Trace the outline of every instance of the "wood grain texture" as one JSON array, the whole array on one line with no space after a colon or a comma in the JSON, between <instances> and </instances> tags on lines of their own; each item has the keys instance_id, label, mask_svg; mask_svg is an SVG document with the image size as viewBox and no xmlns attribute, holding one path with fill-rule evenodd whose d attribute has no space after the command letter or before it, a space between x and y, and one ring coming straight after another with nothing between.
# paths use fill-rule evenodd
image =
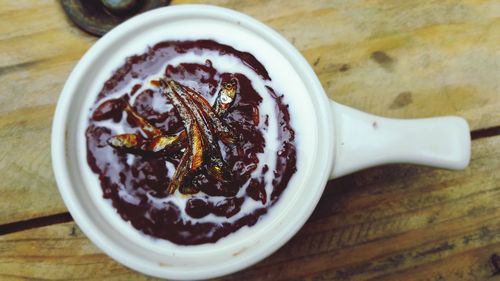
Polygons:
<instances>
[{"instance_id":1,"label":"wood grain texture","mask_svg":"<svg viewBox=\"0 0 500 281\"><path fill-rule=\"evenodd\" d=\"M223 6L249 14L276 29L297 47L313 67L329 96L344 104L379 115L401 118L424 117L452 114L466 117L474 131L500 126L500 2L495 0L433 0L411 1L385 0L320 0L316 1L282 0L210 0L197 2ZM494 254L500 255L500 177L500 138L494 129L473 142L472 165L462 173L404 165L394 165L371 169L331 182L314 213L304 228L281 250L252 268L222 279L229 280L277 280L288 279L311 280L364 280L373 278L383 280L500 280L490 260ZM65 212L65 207L56 188L50 161L50 129L57 98L70 71L96 39L75 27L66 17L56 0L0 0L0 193L0 225ZM115 263L95 248L73 223L64 223L0 236L0 280L65 279L102 280L150 280ZM193 3L197 1L179 0L172 4Z\"/></svg>"},{"instance_id":2,"label":"wood grain texture","mask_svg":"<svg viewBox=\"0 0 500 281\"><path fill-rule=\"evenodd\" d=\"M329 96L340 102L372 113L393 117L422 117L450 114L460 115L467 118L474 130L500 125L500 99L496 98L500 89L500 34L496 32L500 27L500 8L497 1L423 1L413 3L405 1L276 1L208 1L204 2L232 8L249 14L263 21L280 32L300 50L313 66ZM0 172L2 179L0 186L4 196L0 197L0 224L63 212L65 208L55 186L50 163L50 127L57 97L71 69L96 39L78 29L65 17L57 1L11 1L1 0L0 20ZM190 1L174 1L174 4L191 3Z\"/></svg>"},{"instance_id":3,"label":"wood grain texture","mask_svg":"<svg viewBox=\"0 0 500 281\"><path fill-rule=\"evenodd\" d=\"M56 102L63 85L72 68L96 39L85 34L69 23L56 1L0 1L0 24L0 158L0 215L0 224L67 211L58 193L52 173L50 154L50 130Z\"/></svg>"},{"instance_id":4,"label":"wood grain texture","mask_svg":"<svg viewBox=\"0 0 500 281\"><path fill-rule=\"evenodd\" d=\"M417 1L380 0L330 1L240 1L220 0L212 3L241 11L263 21L282 34L297 47L313 67L320 79L328 95L337 101L375 114L401 118L457 114L467 117L473 129L496 126L500 123L500 101L497 97L500 90L500 32L500 3L496 1L437 1L433 0ZM406 102L400 101L406 96ZM192 1L176 1L186 3Z\"/></svg>"},{"instance_id":5,"label":"wood grain texture","mask_svg":"<svg viewBox=\"0 0 500 281\"><path fill-rule=\"evenodd\" d=\"M395 165L371 169L330 182L328 187L313 215L299 233L281 249L267 259L244 271L225 277L220 280L364 280L375 278L382 280L479 280L494 279L494 269L490 261L492 255L500 253L500 176L496 171L500 170L500 136L473 141L474 154L470 167L462 173L403 165ZM37 279L56 280L77 278L83 280L153 280L147 277L124 268L99 251L81 232L74 223L65 223L46 227L0 236L0 280L24 280Z\"/></svg>"}]
</instances>

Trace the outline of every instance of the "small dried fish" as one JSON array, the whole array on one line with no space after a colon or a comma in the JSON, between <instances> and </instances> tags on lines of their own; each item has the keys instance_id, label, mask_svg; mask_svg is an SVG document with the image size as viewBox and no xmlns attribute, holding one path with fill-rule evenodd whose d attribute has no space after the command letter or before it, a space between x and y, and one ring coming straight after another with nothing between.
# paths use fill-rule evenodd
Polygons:
<instances>
[{"instance_id":1,"label":"small dried fish","mask_svg":"<svg viewBox=\"0 0 500 281\"><path fill-rule=\"evenodd\" d=\"M194 102L194 103L201 111L204 117L214 133L226 144L232 144L236 142L236 138L229 127L224 123L222 121L215 111L201 95L191 89L185 87L187 91ZM218 96L221 96L220 92ZM217 104L217 100L215 104Z\"/></svg>"},{"instance_id":2,"label":"small dried fish","mask_svg":"<svg viewBox=\"0 0 500 281\"><path fill-rule=\"evenodd\" d=\"M181 96L176 92L175 85L171 83L171 81L160 80L161 87L163 92L170 101L181 117L186 131L189 142L189 146L180 162L188 155L188 159L184 161L183 165L179 164L173 177L172 181L167 189L170 194L176 191L184 182L187 175L194 172L203 164L204 142L200 127L189 106L185 104Z\"/></svg>"},{"instance_id":3,"label":"small dried fish","mask_svg":"<svg viewBox=\"0 0 500 281\"><path fill-rule=\"evenodd\" d=\"M189 163L192 156L192 154L189 147L187 147L185 153L182 157L172 178L167 188L167 192L168 194L172 194L183 185L184 181L188 174L189 170Z\"/></svg>"},{"instance_id":4,"label":"small dried fish","mask_svg":"<svg viewBox=\"0 0 500 281\"><path fill-rule=\"evenodd\" d=\"M127 152L133 153L137 153L148 152L156 154L157 153L170 151L171 152L175 152L175 150L179 150L185 144L184 142L186 139L186 132L182 131L179 135L162 135L149 139L143 138L141 134L122 134L113 136L107 140L108 144L117 149L127 150Z\"/></svg>"},{"instance_id":5,"label":"small dried fish","mask_svg":"<svg viewBox=\"0 0 500 281\"><path fill-rule=\"evenodd\" d=\"M146 119L141 116L127 103L125 107L125 112L127 112L129 120L130 120L141 129L141 130L148 138L152 138L158 136L162 134L161 130L157 128L146 120Z\"/></svg>"},{"instance_id":6,"label":"small dried fish","mask_svg":"<svg viewBox=\"0 0 500 281\"><path fill-rule=\"evenodd\" d=\"M159 138L162 134L161 130L157 128L153 125L147 120L137 113L124 98L120 98L115 100L109 100L100 105L96 111L97 112L104 112L104 109L107 108L119 107L127 113L128 119L132 124L138 126L143 134L147 138ZM144 149L145 139L141 135L137 134L122 134L111 137L107 142L112 146L119 149L140 150ZM113 104L119 104L117 106ZM96 115L99 117L101 115Z\"/></svg>"},{"instance_id":7,"label":"small dried fish","mask_svg":"<svg viewBox=\"0 0 500 281\"><path fill-rule=\"evenodd\" d=\"M119 134L121 135L116 135L107 140L108 144L115 148L126 149L133 149L138 147L142 144L143 140L141 136L136 134Z\"/></svg>"},{"instance_id":8,"label":"small dried fish","mask_svg":"<svg viewBox=\"0 0 500 281\"><path fill-rule=\"evenodd\" d=\"M228 98L234 99L236 91L237 80L233 79L230 81L222 84L222 88L219 92L214 108L198 93L187 87L184 87L196 104L202 111L205 119L209 120L210 127L214 127L212 131L226 144L233 144L236 142L236 138L232 131L220 118L214 109L218 103L220 114L224 114L233 102L227 103ZM135 112L131 106L127 104L124 108L135 121L135 124L145 124L141 128L143 132L150 138L153 136L150 144L140 147L128 147L131 148L135 148L149 152L157 153L166 150L175 145L186 140L187 135L184 131L177 135L164 136L157 135L158 131L154 130L153 126L150 124L136 112ZM152 80L154 81L153 85L158 86L162 85L160 81ZM226 100L226 103L221 102ZM152 134L146 134L150 132ZM116 148L121 148L117 146Z\"/></svg>"},{"instance_id":9,"label":"small dried fish","mask_svg":"<svg viewBox=\"0 0 500 281\"><path fill-rule=\"evenodd\" d=\"M214 105L215 112L220 116L222 116L228 109L232 104L234 101L236 94L237 84L237 80L233 78L229 82L225 83L222 84L222 87L218 94L217 98Z\"/></svg>"},{"instance_id":10,"label":"small dried fish","mask_svg":"<svg viewBox=\"0 0 500 281\"><path fill-rule=\"evenodd\" d=\"M171 194L178 190L185 194L196 193L197 189L189 185L188 178L196 173L205 163L207 172L220 182L224 181L230 177L230 172L222 157L218 142L218 138L226 144L233 144L237 140L231 130L220 118L225 113L234 101L237 83L235 79L223 84L213 107L197 92L172 80L159 79L155 85L159 86L162 92L169 100L182 119L184 130L176 135L164 135L161 130L157 128L135 111L125 99L121 100L120 108L127 113L127 120L140 128L142 134L122 134L111 137L108 142L112 147L130 152L147 152L158 153L167 151L171 149L179 149L185 146L185 151L167 188L167 192ZM107 111L115 112L115 108L110 105L103 107L103 118L108 116Z\"/></svg>"},{"instance_id":11,"label":"small dried fish","mask_svg":"<svg viewBox=\"0 0 500 281\"><path fill-rule=\"evenodd\" d=\"M165 136L163 135L155 137L144 147L144 150L156 153L166 149L166 148L171 146L174 144L178 143L187 137L187 133L183 130L180 134L176 135Z\"/></svg>"},{"instance_id":12,"label":"small dried fish","mask_svg":"<svg viewBox=\"0 0 500 281\"><path fill-rule=\"evenodd\" d=\"M192 97L197 96L201 98L197 93L182 85L174 81L171 80L166 82L179 96L181 98L183 103L187 105L194 117L196 122L200 125L202 137L203 137L204 148L207 152L206 157L208 167L207 171L219 181L224 181L224 174L223 172L228 170L224 161L223 161L219 146L217 141L214 137L215 130L212 126L211 121L213 120L206 114L202 113L207 112L210 107L208 107L204 104L197 104ZM191 91L191 96L187 91Z\"/></svg>"}]
</instances>

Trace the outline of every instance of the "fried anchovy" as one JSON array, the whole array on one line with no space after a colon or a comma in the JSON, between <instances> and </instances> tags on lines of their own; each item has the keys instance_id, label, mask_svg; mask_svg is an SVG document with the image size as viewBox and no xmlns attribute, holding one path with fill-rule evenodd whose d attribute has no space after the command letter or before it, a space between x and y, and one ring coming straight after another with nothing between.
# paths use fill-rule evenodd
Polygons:
<instances>
[{"instance_id":1,"label":"fried anchovy","mask_svg":"<svg viewBox=\"0 0 500 281\"><path fill-rule=\"evenodd\" d=\"M148 121L137 113L130 105L127 101L121 99L120 101L123 105L123 110L128 113L128 117L134 125L138 126L146 138L156 138L161 136L162 132ZM143 147L145 140L141 135L137 134L122 134L111 137L107 143L116 148L129 149L138 149Z\"/></svg>"},{"instance_id":2,"label":"fried anchovy","mask_svg":"<svg viewBox=\"0 0 500 281\"><path fill-rule=\"evenodd\" d=\"M162 134L161 130L160 130L147 121L146 119L141 116L127 103L125 107L125 111L126 111L128 115L133 121L149 139L157 136L159 136Z\"/></svg>"},{"instance_id":3,"label":"fried anchovy","mask_svg":"<svg viewBox=\"0 0 500 281\"><path fill-rule=\"evenodd\" d=\"M164 136L165 135L159 136L158 136L154 138L141 149L147 151L148 151L156 153L166 149L166 148L171 146L177 143L182 142L185 138L186 140L187 135L186 131L182 131L180 134L176 135Z\"/></svg>"},{"instance_id":4,"label":"fried anchovy","mask_svg":"<svg viewBox=\"0 0 500 281\"><path fill-rule=\"evenodd\" d=\"M217 115L222 116L228 109L233 103L235 99L236 93L237 84L237 80L233 78L228 82L222 84L222 87L218 94L218 96L216 100L214 105L214 109L217 114Z\"/></svg>"},{"instance_id":5,"label":"fried anchovy","mask_svg":"<svg viewBox=\"0 0 500 281\"><path fill-rule=\"evenodd\" d=\"M198 93L185 86L185 89L196 103L197 107L201 109L204 116L209 121L214 133L226 144L233 144L236 139L230 128L219 118L224 115L232 104L236 93L236 88L237 82L233 78L230 82L223 83L213 107ZM134 146L127 143L127 139L133 138L133 136L125 136L117 138L113 138L108 141L115 148L131 149L139 151L143 151L157 153L167 149L186 140L187 136L185 130L176 135L162 136L160 131L143 118L127 103L125 109L134 122L141 127L142 131L148 138L152 139L149 144L143 139Z\"/></svg>"},{"instance_id":6,"label":"fried anchovy","mask_svg":"<svg viewBox=\"0 0 500 281\"><path fill-rule=\"evenodd\" d=\"M197 123L200 124L201 132L203 136L204 143L204 147L207 151L206 155L208 159L208 172L218 180L223 182L224 178L223 171L227 171L226 165L222 158L219 146L217 141L214 137L214 129L211 125L210 120L203 112L202 106L197 104L188 93L187 87L183 86L173 80L166 82L178 93L182 100L188 107L191 111ZM199 94L195 93L193 94L197 95Z\"/></svg>"},{"instance_id":7,"label":"fried anchovy","mask_svg":"<svg viewBox=\"0 0 500 281\"><path fill-rule=\"evenodd\" d=\"M169 193L173 193L182 185L183 185L187 175L196 171L203 164L204 144L204 137L200 128L200 125L190 108L183 100L181 96L176 91L172 84L164 80L160 80L162 91L176 109L181 118L187 133L187 137L189 141L189 145L183 157L189 156L186 160L179 164L175 172L171 182L167 190Z\"/></svg>"},{"instance_id":8,"label":"fried anchovy","mask_svg":"<svg viewBox=\"0 0 500 281\"><path fill-rule=\"evenodd\" d=\"M182 119L184 130L176 135L163 135L161 131L137 113L127 101L123 101L122 108L127 113L129 121L140 128L142 134L123 134L114 136L108 139L108 143L115 148L124 149L130 152L142 151L156 153L165 151L169 149L178 149L187 142L184 153L167 188L167 193L173 193L178 189L191 192L195 191L186 184L187 177L197 171L203 164L207 162L207 170L216 180L223 181L230 176L230 172L222 157L217 137L226 144L233 144L236 140L230 129L220 118L233 103L236 89L236 79L223 84L213 107L198 93L193 90L174 81L161 79L158 83L164 95L168 98Z\"/></svg>"},{"instance_id":9,"label":"fried anchovy","mask_svg":"<svg viewBox=\"0 0 500 281\"><path fill-rule=\"evenodd\" d=\"M108 144L115 148L129 149L133 149L139 147L140 147L143 142L143 140L140 135L136 134L119 134L121 135L116 135L107 140Z\"/></svg>"},{"instance_id":10,"label":"fried anchovy","mask_svg":"<svg viewBox=\"0 0 500 281\"><path fill-rule=\"evenodd\" d=\"M236 138L229 127L220 119L220 116L224 115L232 104L236 93L236 87L237 83L235 78L230 81L222 84L222 87L215 102L213 107L198 93L187 87L183 87L190 95L199 109L201 109L204 116L209 122L209 127L214 127L213 132L226 144L235 144ZM178 142L182 142L188 136L184 133L180 133L175 139L173 137L171 142L165 142L163 146L159 146L155 152L160 151Z\"/></svg>"},{"instance_id":11,"label":"fried anchovy","mask_svg":"<svg viewBox=\"0 0 500 281\"><path fill-rule=\"evenodd\" d=\"M186 132L182 131L180 134L167 136L163 135L157 136L150 139L144 138L139 134L134 134L130 133L126 134L122 134L113 136L107 140L108 144L117 149L127 150L132 153L148 152L155 153L164 152L168 150L173 151L180 149L186 139Z\"/></svg>"},{"instance_id":12,"label":"fried anchovy","mask_svg":"<svg viewBox=\"0 0 500 281\"><path fill-rule=\"evenodd\" d=\"M178 188L182 187L183 184L189 172L190 160L191 162L192 154L190 148L191 147L187 147L185 152L180 161L172 178L171 179L170 183L167 188L167 193L169 194L173 194Z\"/></svg>"},{"instance_id":13,"label":"fried anchovy","mask_svg":"<svg viewBox=\"0 0 500 281\"><path fill-rule=\"evenodd\" d=\"M231 144L235 143L236 139L234 135L228 126L222 122L220 118L214 110L202 96L198 93L186 87L186 91L189 93L197 108L199 108L204 117L207 121L213 132L226 144ZM219 96L216 101L215 105L219 104L219 97L223 96L219 91ZM221 114L226 111L219 111Z\"/></svg>"}]
</instances>

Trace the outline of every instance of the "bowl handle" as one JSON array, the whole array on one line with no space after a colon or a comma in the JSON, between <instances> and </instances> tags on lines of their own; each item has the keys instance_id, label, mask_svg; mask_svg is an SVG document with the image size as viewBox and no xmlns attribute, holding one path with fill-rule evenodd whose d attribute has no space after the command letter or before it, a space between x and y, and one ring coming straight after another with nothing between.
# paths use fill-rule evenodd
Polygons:
<instances>
[{"instance_id":1,"label":"bowl handle","mask_svg":"<svg viewBox=\"0 0 500 281\"><path fill-rule=\"evenodd\" d=\"M450 169L464 169L468 165L470 158L470 145L471 141L469 127L465 119L453 116L405 120L386 118L369 114L331 101L336 138L335 159L330 179L340 177L347 174L370 167L380 165L392 163L411 163Z\"/></svg>"}]
</instances>

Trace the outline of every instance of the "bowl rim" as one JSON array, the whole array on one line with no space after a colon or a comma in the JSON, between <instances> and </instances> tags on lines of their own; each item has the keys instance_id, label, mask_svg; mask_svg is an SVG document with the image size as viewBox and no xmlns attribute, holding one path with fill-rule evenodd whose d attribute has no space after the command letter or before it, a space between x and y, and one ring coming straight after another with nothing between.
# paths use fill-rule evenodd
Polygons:
<instances>
[{"instance_id":1,"label":"bowl rim","mask_svg":"<svg viewBox=\"0 0 500 281\"><path fill-rule=\"evenodd\" d=\"M156 9L136 16L122 23L96 42L85 54L80 60L71 73L62 90L57 104L52 127L51 146L52 163L57 186L64 201L74 220L91 241L112 258L130 268L148 275L163 278L183 279L187 280L211 278L232 273L247 267L265 258L282 246L299 230L309 217L317 204L329 177L334 158L334 131L330 103L316 75L306 60L288 41L275 31L266 25L249 16L229 9L207 5L177 5ZM310 188L314 187L309 200L304 205L304 211L299 215L294 216L278 235L258 245L250 254L241 257L234 257L235 261L227 264L222 263L213 269L199 269L180 272L161 265L154 266L140 261L132 254L119 247L112 239L96 227L91 218L85 211L72 189L74 185L68 165L67 128L69 116L76 85L78 81L88 70L93 59L105 50L105 46L127 33L129 29L155 20L176 17L181 15L188 17L205 16L224 21L237 22L250 29L269 42L282 53L297 70L312 93L311 98L315 106L315 121L321 129L317 137L318 145L318 160L315 164L318 168L313 175L307 175L311 180Z\"/></svg>"}]
</instances>

